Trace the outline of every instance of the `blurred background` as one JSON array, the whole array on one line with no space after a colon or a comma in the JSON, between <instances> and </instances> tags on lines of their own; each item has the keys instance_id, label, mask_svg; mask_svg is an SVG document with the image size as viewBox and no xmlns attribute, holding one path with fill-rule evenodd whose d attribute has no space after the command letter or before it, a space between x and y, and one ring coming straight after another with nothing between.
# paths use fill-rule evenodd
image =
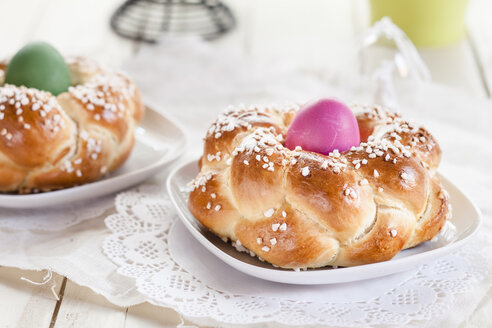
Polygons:
<instances>
[{"instance_id":1,"label":"blurred background","mask_svg":"<svg viewBox=\"0 0 492 328\"><path fill-rule=\"evenodd\" d=\"M492 81L492 21L489 16L492 11L491 0L420 0L416 1L366 0L247 0L224 0L224 4L229 8L234 18L233 22L225 22L225 29L231 29L210 42L213 47L225 51L225 55L232 51L254 58L289 58L298 62L315 61L327 69L349 54L353 54L354 45L361 33L376 19L388 15L410 35L419 48L420 53L431 72L433 81L457 87L478 96L488 96L490 92L488 86ZM1 57L12 55L29 40L44 40L51 43L65 54L84 54L118 67L144 48L153 47L144 42L122 38L114 33L110 26L110 18L123 3L121 0L17 0L0 2L0 10L3 14L0 23ZM130 29L144 30L150 28L154 19L168 19L162 24L162 29L189 29L201 30L194 25L199 20L205 21L212 19L207 12L197 13L190 9L174 9L170 13L165 7L178 0L139 0L142 11L130 13ZM216 6L218 1L202 1L207 6ZM188 10L193 17L184 19ZM374 50L377 60L380 56L379 50ZM166 38L160 44L166 46Z\"/></svg>"}]
</instances>

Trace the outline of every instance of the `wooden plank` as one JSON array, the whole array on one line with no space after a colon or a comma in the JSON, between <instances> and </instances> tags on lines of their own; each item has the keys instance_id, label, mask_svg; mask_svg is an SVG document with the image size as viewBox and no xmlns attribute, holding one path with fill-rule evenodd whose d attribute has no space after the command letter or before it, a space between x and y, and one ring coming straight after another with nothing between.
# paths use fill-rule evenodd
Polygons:
<instances>
[{"instance_id":1,"label":"wooden plank","mask_svg":"<svg viewBox=\"0 0 492 328\"><path fill-rule=\"evenodd\" d=\"M133 54L134 43L118 36L111 31L109 24L110 17L122 0L107 0L103 1L95 0L17 0L15 1L0 1L0 12L4 13L1 21L0 38L2 45L0 49L0 58L11 56L21 47L30 41L41 40L49 42L59 49L63 55L85 55L114 66L119 66L126 59Z\"/></svg>"},{"instance_id":2,"label":"wooden plank","mask_svg":"<svg viewBox=\"0 0 492 328\"><path fill-rule=\"evenodd\" d=\"M352 7L350 1L327 0L308 0L300 2L296 0L271 0L267 2L259 0L255 0L253 5L255 10L249 18L251 27L249 52L256 57L273 57L278 56L295 58L301 60L316 57L321 57L327 62L339 58L340 52L345 50L346 46L351 45L354 35L354 28L352 24Z\"/></svg>"},{"instance_id":3,"label":"wooden plank","mask_svg":"<svg viewBox=\"0 0 492 328\"><path fill-rule=\"evenodd\" d=\"M113 305L102 296L96 294L86 287L82 287L72 282L68 281L64 293L62 302L53 327L64 327L83 328L102 327L141 328L174 327L181 323L180 317L174 310L156 306L146 303L128 308L124 308Z\"/></svg>"},{"instance_id":4,"label":"wooden plank","mask_svg":"<svg viewBox=\"0 0 492 328\"><path fill-rule=\"evenodd\" d=\"M254 11L255 0L248 1L240 0L229 0L225 3L230 9L236 19L236 25L233 30L230 31L225 35L213 41L214 46L229 50L245 53L249 51L250 46L251 30L252 18Z\"/></svg>"},{"instance_id":5,"label":"wooden plank","mask_svg":"<svg viewBox=\"0 0 492 328\"><path fill-rule=\"evenodd\" d=\"M114 10L123 2L119 0L107 0L103 1L97 0L51 0L43 5L43 14L38 23L33 26L29 36L29 40L44 40L51 43L64 54L78 55L82 54L113 66L118 66L133 53L134 42L117 36L110 28L109 20Z\"/></svg>"},{"instance_id":6,"label":"wooden plank","mask_svg":"<svg viewBox=\"0 0 492 328\"><path fill-rule=\"evenodd\" d=\"M36 282L41 282L47 272L26 271L15 268L4 267L0 267L0 327L27 327L49 327L57 301L51 290L51 282L45 285L37 286L21 280L21 276ZM56 284L55 292L58 294L62 285L63 277L55 274L52 281Z\"/></svg>"},{"instance_id":7,"label":"wooden plank","mask_svg":"<svg viewBox=\"0 0 492 328\"><path fill-rule=\"evenodd\" d=\"M492 2L488 0L473 0L475 1L470 1L467 14L467 25L469 38L477 60L477 65L482 74L481 75L481 81L483 86L489 98L492 96L492 25L492 21L489 16L492 12Z\"/></svg>"},{"instance_id":8,"label":"wooden plank","mask_svg":"<svg viewBox=\"0 0 492 328\"><path fill-rule=\"evenodd\" d=\"M41 0L18 0L14 1L0 1L0 13L2 13L0 33L0 40L2 41L2 45L0 48L0 57L1 59L12 56L18 49L24 45L28 38L32 26L38 22L42 14L45 1Z\"/></svg>"},{"instance_id":9,"label":"wooden plank","mask_svg":"<svg viewBox=\"0 0 492 328\"><path fill-rule=\"evenodd\" d=\"M481 78L481 74L470 43L468 39L464 40L454 45L433 49L419 49L420 54L430 71L434 82L443 84L461 89L476 96L483 97L487 96L486 91L484 90Z\"/></svg>"},{"instance_id":10,"label":"wooden plank","mask_svg":"<svg viewBox=\"0 0 492 328\"><path fill-rule=\"evenodd\" d=\"M102 295L97 295L88 288L79 286L72 282L67 281L62 300L58 313L54 321L53 327L71 327L75 328L80 327L124 327L126 312L125 308L118 307L110 303Z\"/></svg>"}]
</instances>

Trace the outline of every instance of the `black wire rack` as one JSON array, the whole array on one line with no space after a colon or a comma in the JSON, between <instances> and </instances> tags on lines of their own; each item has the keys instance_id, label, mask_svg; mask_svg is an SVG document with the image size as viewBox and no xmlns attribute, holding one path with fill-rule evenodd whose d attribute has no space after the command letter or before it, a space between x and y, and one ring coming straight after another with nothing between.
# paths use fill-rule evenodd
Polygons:
<instances>
[{"instance_id":1,"label":"black wire rack","mask_svg":"<svg viewBox=\"0 0 492 328\"><path fill-rule=\"evenodd\" d=\"M173 37L189 35L197 35L207 40L215 39L223 35L236 26L236 20L229 7L217 0L126 0L115 12L111 18L110 24L115 33L123 37L134 40L155 43L163 36L169 36Z\"/></svg>"}]
</instances>

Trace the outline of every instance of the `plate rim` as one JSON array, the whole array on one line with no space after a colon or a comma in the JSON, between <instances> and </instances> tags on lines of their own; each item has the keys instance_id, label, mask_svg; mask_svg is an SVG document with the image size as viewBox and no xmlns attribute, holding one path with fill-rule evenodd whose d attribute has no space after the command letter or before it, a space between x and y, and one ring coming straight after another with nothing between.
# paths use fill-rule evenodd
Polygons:
<instances>
[{"instance_id":1,"label":"plate rim","mask_svg":"<svg viewBox=\"0 0 492 328\"><path fill-rule=\"evenodd\" d=\"M176 160L184 154L189 143L189 139L185 129L173 118L161 112L154 109L155 105L151 102L146 101L144 105L146 112L150 112L161 117L170 123L180 133L179 141L183 146L177 147L175 152L165 154L156 161L151 164L126 173L124 176L116 176L98 180L78 186L41 193L20 195L16 194L0 194L0 208L21 209L29 209L40 208L59 205L49 200L60 195L67 196L68 200L64 200L64 204L69 204L75 202L113 193L122 189L128 188L143 181L136 177L145 171L149 171L153 174L160 168ZM137 179L124 187L118 187L105 192L77 197L77 195L95 187L101 188L107 185L111 185L115 180L120 181L121 178L128 180L133 179ZM49 204L38 204L46 200ZM29 202L30 206L24 204ZM141 126L139 123L136 128ZM31 201L36 203L30 204Z\"/></svg>"},{"instance_id":2,"label":"plate rim","mask_svg":"<svg viewBox=\"0 0 492 328\"><path fill-rule=\"evenodd\" d=\"M422 264L429 260L443 256L449 253L470 241L479 231L483 223L481 211L465 192L454 183L444 174L438 172L439 176L452 186L458 190L475 212L476 219L472 227L472 231L462 239L450 243L444 246L402 258L386 261L350 267L346 267L329 270L332 281L321 281L318 279L313 279L321 276L320 271L312 270L303 271L285 270L277 269L273 267L269 268L259 267L242 261L228 254L217 247L195 228L187 218L187 214L183 212L178 204L177 195L174 194L172 185L179 172L199 160L192 160L179 165L172 170L166 180L166 188L170 198L177 212L181 222L200 244L208 249L212 254L237 270L246 274L262 279L280 283L304 285L327 284L342 283L369 279L383 276L405 271L417 264ZM387 273L383 269L389 265L400 268ZM351 277L357 274L363 274L363 278ZM190 213L196 221L197 220L194 216ZM302 281L301 278L306 280Z\"/></svg>"}]
</instances>

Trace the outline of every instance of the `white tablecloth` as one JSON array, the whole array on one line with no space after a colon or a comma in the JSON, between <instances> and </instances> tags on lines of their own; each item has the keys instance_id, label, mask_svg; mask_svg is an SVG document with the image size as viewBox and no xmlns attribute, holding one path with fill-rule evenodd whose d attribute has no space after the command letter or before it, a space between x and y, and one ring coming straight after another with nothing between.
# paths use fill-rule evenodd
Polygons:
<instances>
[{"instance_id":1,"label":"white tablecloth","mask_svg":"<svg viewBox=\"0 0 492 328\"><path fill-rule=\"evenodd\" d=\"M279 60L264 62L253 61L238 54L225 54L207 45L194 41L179 43L168 43L156 48L148 48L126 66L146 96L160 110L176 118L188 132L191 143L186 159L200 155L201 139L212 120L229 104L282 102L286 100L302 103L317 97L336 97L347 102L371 102L374 89L371 78L359 77L347 58L339 67L322 66L320 59L301 63ZM173 305L151 297L151 293L139 288L134 278L135 272L125 272L121 263L115 264L103 254L102 243L112 235L100 219L116 211L110 201L105 213L99 216L91 215L71 224L60 225L60 229L43 229L37 225L28 230L27 216L16 218L18 223L0 225L0 265L15 266L26 269L50 269L107 297L111 302L124 306L136 304L147 300L160 305ZM443 150L442 171L468 193L481 209L484 215L483 236L492 237L492 203L490 199L492 188L492 175L490 171L492 160L492 147L489 126L492 121L492 104L488 101L476 99L452 89L432 84L420 84L405 80L396 83L400 111L406 116L423 123L438 138ZM477 281L465 294L440 295L445 298L449 295L445 316L441 314L428 321L409 321L407 325L455 327L466 319L488 291L491 281L489 273L483 280ZM184 316L198 323L216 325L220 320L207 312L205 317L192 316L189 311ZM477 251L486 258L491 258L491 247L481 243L483 249ZM149 183L162 184L165 172ZM32 220L37 216L33 212L28 220ZM269 317L274 322L278 315ZM152 219L151 214L143 218ZM84 212L86 204L79 211ZM295 293L288 296L296 298Z\"/></svg>"}]
</instances>

